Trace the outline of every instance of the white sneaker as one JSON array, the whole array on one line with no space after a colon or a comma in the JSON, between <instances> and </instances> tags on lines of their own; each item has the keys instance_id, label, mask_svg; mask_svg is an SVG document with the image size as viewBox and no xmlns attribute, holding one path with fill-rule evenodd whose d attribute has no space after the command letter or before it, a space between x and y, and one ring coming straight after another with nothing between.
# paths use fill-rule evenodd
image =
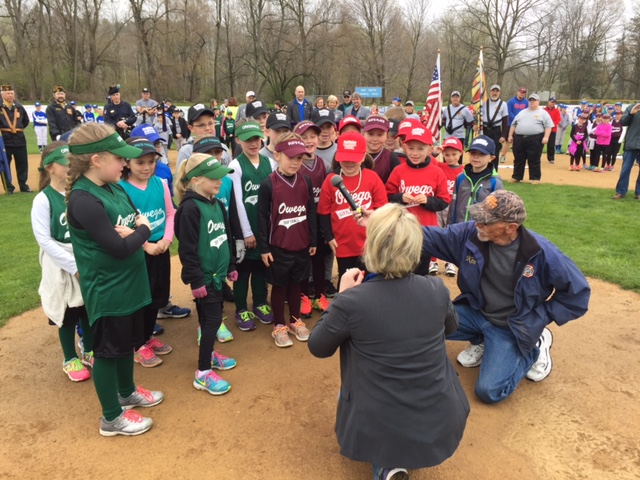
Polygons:
<instances>
[{"instance_id":1,"label":"white sneaker","mask_svg":"<svg viewBox=\"0 0 640 480\"><path fill-rule=\"evenodd\" d=\"M394 468L387 472L386 471L384 472L385 476L384 475L384 480L408 480L409 478L408 472L406 469L402 468Z\"/></svg>"},{"instance_id":2,"label":"white sneaker","mask_svg":"<svg viewBox=\"0 0 640 480\"><path fill-rule=\"evenodd\" d=\"M454 264L450 263L445 263L445 272L446 276L452 277L456 277L455 276L457 272L457 268Z\"/></svg>"},{"instance_id":3,"label":"white sneaker","mask_svg":"<svg viewBox=\"0 0 640 480\"><path fill-rule=\"evenodd\" d=\"M484 351L484 343L476 345L471 344L457 356L457 360L459 364L466 368L471 368L479 366L481 364Z\"/></svg>"},{"instance_id":4,"label":"white sneaker","mask_svg":"<svg viewBox=\"0 0 640 480\"><path fill-rule=\"evenodd\" d=\"M543 332L539 340L537 345L540 350L539 356L537 360L530 369L526 375L527 379L537 382L544 380L551 372L552 368L552 360L550 354L550 350L553 343L553 336L551 332L548 328L544 328Z\"/></svg>"},{"instance_id":5,"label":"white sneaker","mask_svg":"<svg viewBox=\"0 0 640 480\"><path fill-rule=\"evenodd\" d=\"M429 265L428 275L437 275L439 272L439 267L438 262L434 261L431 261Z\"/></svg>"}]
</instances>

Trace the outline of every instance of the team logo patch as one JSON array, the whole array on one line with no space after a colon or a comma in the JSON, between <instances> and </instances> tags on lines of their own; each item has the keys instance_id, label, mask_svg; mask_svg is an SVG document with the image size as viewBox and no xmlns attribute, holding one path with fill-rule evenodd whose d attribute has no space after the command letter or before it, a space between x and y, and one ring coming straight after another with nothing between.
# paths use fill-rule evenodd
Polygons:
<instances>
[{"instance_id":1,"label":"team logo patch","mask_svg":"<svg viewBox=\"0 0 640 480\"><path fill-rule=\"evenodd\" d=\"M530 278L534 275L535 270L532 264L527 264L524 269L523 273L523 277Z\"/></svg>"},{"instance_id":2,"label":"team logo patch","mask_svg":"<svg viewBox=\"0 0 640 480\"><path fill-rule=\"evenodd\" d=\"M476 260L473 256L469 255L466 258L466 260L469 264L476 265L477 261Z\"/></svg>"}]
</instances>

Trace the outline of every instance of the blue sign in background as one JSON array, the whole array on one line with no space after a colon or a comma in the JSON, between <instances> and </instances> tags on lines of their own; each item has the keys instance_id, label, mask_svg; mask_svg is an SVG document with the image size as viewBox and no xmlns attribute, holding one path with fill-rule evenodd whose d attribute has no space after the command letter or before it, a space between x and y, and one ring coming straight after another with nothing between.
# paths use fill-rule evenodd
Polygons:
<instances>
[{"instance_id":1,"label":"blue sign in background","mask_svg":"<svg viewBox=\"0 0 640 480\"><path fill-rule=\"evenodd\" d=\"M360 94L364 98L382 98L382 87L356 87L355 92Z\"/></svg>"}]
</instances>

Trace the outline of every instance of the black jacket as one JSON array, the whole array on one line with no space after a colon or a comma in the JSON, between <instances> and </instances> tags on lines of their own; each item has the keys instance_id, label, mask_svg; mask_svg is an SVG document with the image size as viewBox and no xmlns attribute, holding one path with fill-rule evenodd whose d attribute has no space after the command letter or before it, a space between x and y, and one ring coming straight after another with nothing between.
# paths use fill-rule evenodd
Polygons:
<instances>
[{"instance_id":1,"label":"black jacket","mask_svg":"<svg viewBox=\"0 0 640 480\"><path fill-rule=\"evenodd\" d=\"M182 272L181 277L183 282L190 285L192 290L205 286L204 274L200 266L200 258L198 254L198 236L200 225L200 211L194 200L211 203L218 202L222 210L228 238L228 243L231 255L231 259L228 271L230 273L236 270L235 244L232 239L232 233L225 207L218 199L209 200L205 197L192 191L187 191L184 196L176 213L174 222L174 232L179 241L179 254L182 265Z\"/></svg>"},{"instance_id":2,"label":"black jacket","mask_svg":"<svg viewBox=\"0 0 640 480\"><path fill-rule=\"evenodd\" d=\"M304 118L300 118L298 103L295 99L287 104L287 116L289 120L292 127L292 129L295 125L304 120L309 120L312 112L313 108L310 102L308 102L305 98L304 103Z\"/></svg>"},{"instance_id":3,"label":"black jacket","mask_svg":"<svg viewBox=\"0 0 640 480\"><path fill-rule=\"evenodd\" d=\"M22 147L26 146L26 138L22 130L26 128L29 125L30 121L26 111L22 105L15 101L13 105L9 110L6 106L0 99L0 127L2 130L2 136L4 141L5 147ZM15 120L15 127L17 131L13 133L4 129L10 129L14 124L14 118ZM9 120L7 124L7 116ZM16 115L19 117L16 119Z\"/></svg>"},{"instance_id":4,"label":"black jacket","mask_svg":"<svg viewBox=\"0 0 640 480\"><path fill-rule=\"evenodd\" d=\"M76 116L76 109L65 103L60 103L54 100L46 107L46 113L49 129L49 133L52 140L55 141L59 135L61 135L73 129L77 125Z\"/></svg>"}]
</instances>

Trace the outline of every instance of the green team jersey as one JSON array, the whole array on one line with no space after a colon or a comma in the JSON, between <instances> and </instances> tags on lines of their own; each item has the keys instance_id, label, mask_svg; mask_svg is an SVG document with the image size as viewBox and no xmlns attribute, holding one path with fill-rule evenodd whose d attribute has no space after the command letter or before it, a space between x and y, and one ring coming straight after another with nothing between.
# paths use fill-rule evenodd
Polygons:
<instances>
[{"instance_id":1,"label":"green team jersey","mask_svg":"<svg viewBox=\"0 0 640 480\"><path fill-rule=\"evenodd\" d=\"M205 285L213 285L216 291L222 290L222 283L226 278L231 257L230 249L224 219L222 208L219 202L207 203L193 199L200 212L200 226L198 242L198 253L205 278L204 279Z\"/></svg>"},{"instance_id":2,"label":"green team jersey","mask_svg":"<svg viewBox=\"0 0 640 480\"><path fill-rule=\"evenodd\" d=\"M70 243L71 241L66 215L66 207L64 195L57 191L49 185L42 190L49 201L50 207L51 220L50 229L51 237L57 241L63 243Z\"/></svg>"},{"instance_id":3,"label":"green team jersey","mask_svg":"<svg viewBox=\"0 0 640 480\"><path fill-rule=\"evenodd\" d=\"M152 302L144 253L142 247L129 257L122 259L116 258L106 253L98 243L85 230L69 226L74 253L80 277L79 281L91 326L100 318L107 316L128 316ZM134 228L137 212L124 190L117 184L109 183L110 191L99 186L82 175L73 186L73 190L81 190L90 193L101 201L112 225L119 225Z\"/></svg>"},{"instance_id":4,"label":"green team jersey","mask_svg":"<svg viewBox=\"0 0 640 480\"><path fill-rule=\"evenodd\" d=\"M241 182L242 186L243 202L251 229L255 237L258 243L258 194L261 182L272 173L271 164L267 157L260 155L258 167L254 166L243 152L236 159L239 163L242 170L242 175ZM255 249L247 249L245 258L257 260L261 259L259 242L258 245Z\"/></svg>"}]
</instances>

